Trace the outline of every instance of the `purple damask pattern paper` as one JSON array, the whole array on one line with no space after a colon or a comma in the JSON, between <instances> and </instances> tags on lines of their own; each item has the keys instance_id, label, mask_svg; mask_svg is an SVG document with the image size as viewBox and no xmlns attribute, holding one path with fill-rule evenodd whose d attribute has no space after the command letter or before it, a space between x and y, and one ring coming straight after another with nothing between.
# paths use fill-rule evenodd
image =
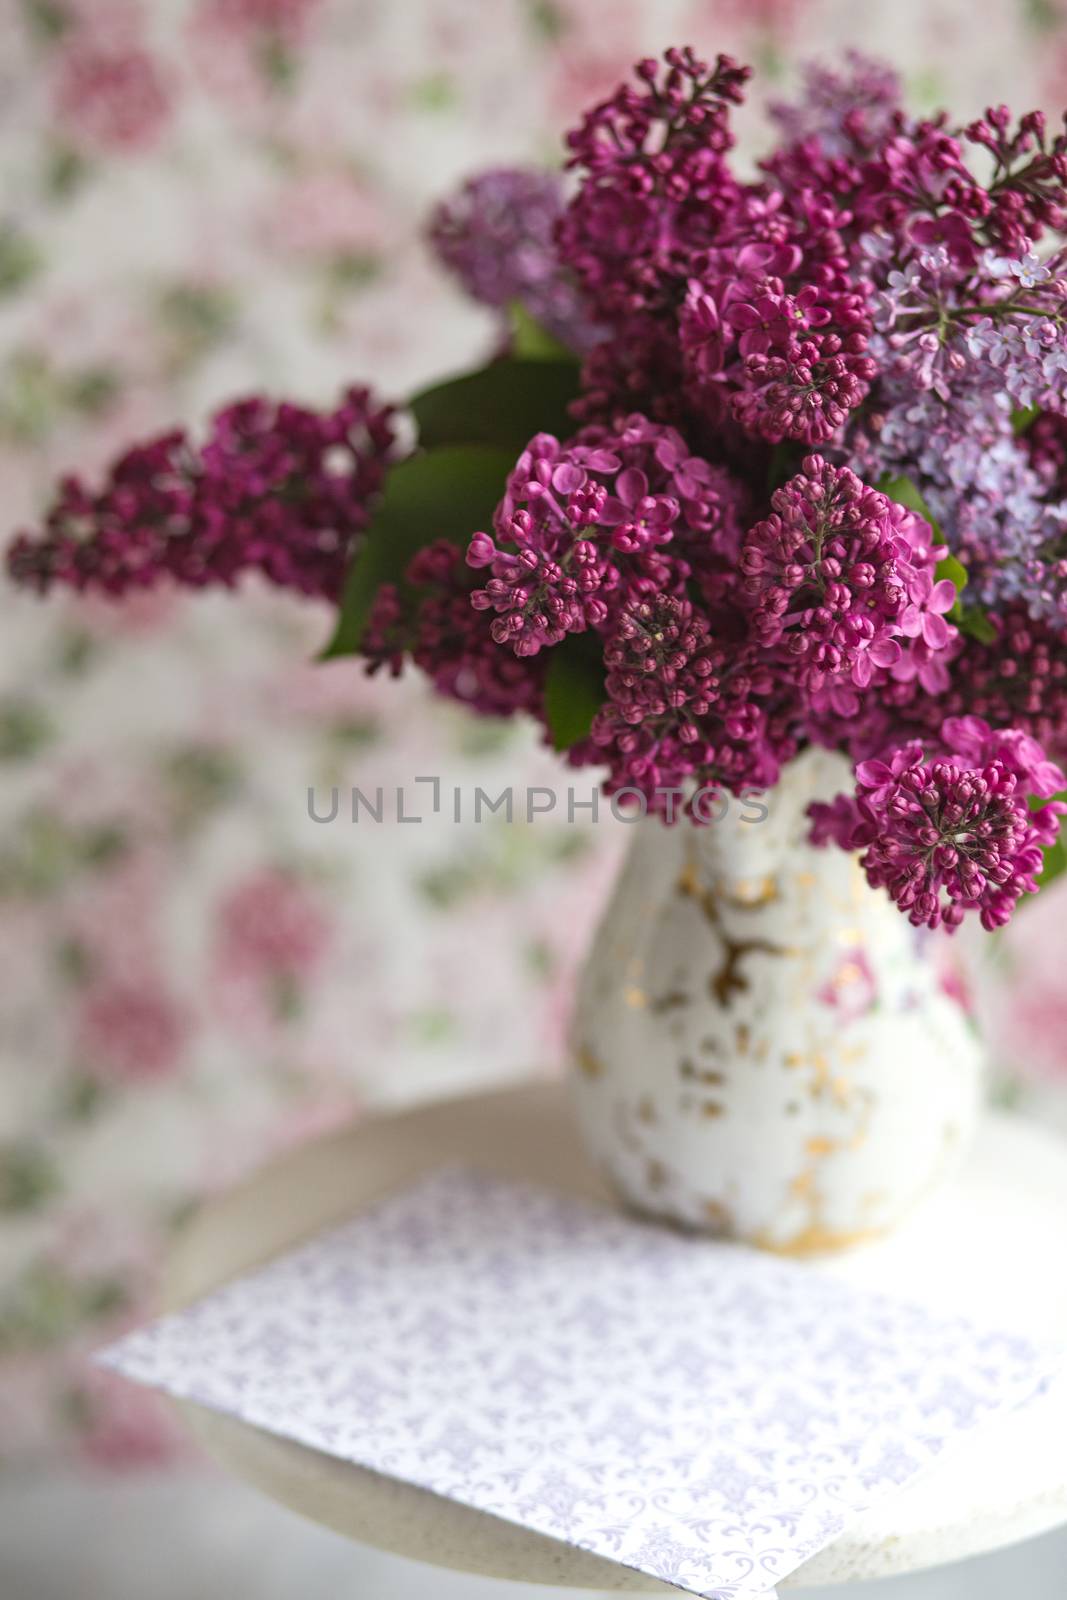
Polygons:
<instances>
[{"instance_id":1,"label":"purple damask pattern paper","mask_svg":"<svg viewBox=\"0 0 1067 1600\"><path fill-rule=\"evenodd\" d=\"M129 1377L624 1564L710 1600L764 1596L879 1496L909 1480L961 1436L1003 1407L1022 1403L1038 1389L1055 1360L1024 1339L848 1286L816 1268L666 1231L540 1189L450 1169L104 1351L101 1361Z\"/></svg>"}]
</instances>

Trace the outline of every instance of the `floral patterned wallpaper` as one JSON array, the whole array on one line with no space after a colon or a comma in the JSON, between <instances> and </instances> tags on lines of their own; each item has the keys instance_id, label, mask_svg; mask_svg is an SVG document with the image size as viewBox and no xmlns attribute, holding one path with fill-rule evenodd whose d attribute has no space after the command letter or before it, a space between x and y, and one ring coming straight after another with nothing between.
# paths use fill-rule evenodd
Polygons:
<instances>
[{"instance_id":1,"label":"floral patterned wallpaper","mask_svg":"<svg viewBox=\"0 0 1067 1600\"><path fill-rule=\"evenodd\" d=\"M416 774L441 771L448 785L559 784L557 763L519 729L469 721L413 684L367 682L348 663L308 666L328 622L315 608L252 589L240 597L152 598L119 609L0 596L0 1453L20 1466L69 1458L109 1467L160 1461L181 1448L165 1410L88 1369L84 1352L151 1307L158 1259L191 1204L279 1148L371 1107L551 1069L558 1061L570 979L626 830L550 819L534 825L311 821L306 789L409 785ZM353 376L394 394L484 355L493 330L432 268L419 234L427 202L485 161L554 159L565 123L637 57L681 40L753 59L770 89L807 56L856 44L903 67L917 102L1067 104L1067 4L1062 0L985 0L980 23L959 0L498 0L0 0L0 478L5 535L33 516L54 473L98 466L118 443L257 387L323 404ZM1018 976L1002 1033L1045 1078L1067 1073L1059 905L1026 936L1046 959L1008 949L1001 965Z\"/></svg>"}]
</instances>

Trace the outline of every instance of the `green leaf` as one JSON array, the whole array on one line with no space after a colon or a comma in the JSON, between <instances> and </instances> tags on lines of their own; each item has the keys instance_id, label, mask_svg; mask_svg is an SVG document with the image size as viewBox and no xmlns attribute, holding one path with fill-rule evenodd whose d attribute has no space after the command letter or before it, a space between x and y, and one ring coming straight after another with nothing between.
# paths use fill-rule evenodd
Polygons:
<instances>
[{"instance_id":1,"label":"green leaf","mask_svg":"<svg viewBox=\"0 0 1067 1600\"><path fill-rule=\"evenodd\" d=\"M877 484L878 490L892 500L904 506L921 517L928 523L938 543L945 543L939 525L931 513L920 490L911 478L904 476L894 477L887 475ZM949 553L939 564L936 571L937 578L948 577L955 583L957 590L957 599L949 615L950 620L958 624L961 616L958 595L967 582L967 574L961 563Z\"/></svg>"},{"instance_id":2,"label":"green leaf","mask_svg":"<svg viewBox=\"0 0 1067 1600\"><path fill-rule=\"evenodd\" d=\"M906 476L891 477L887 475L877 485L878 490L892 500L906 507L921 516L938 532L937 525L930 512L920 491L912 479Z\"/></svg>"},{"instance_id":3,"label":"green leaf","mask_svg":"<svg viewBox=\"0 0 1067 1600\"><path fill-rule=\"evenodd\" d=\"M1026 432L1039 414L1039 408L1034 406L1013 410L1011 418L1013 431L1017 436Z\"/></svg>"},{"instance_id":4,"label":"green leaf","mask_svg":"<svg viewBox=\"0 0 1067 1600\"><path fill-rule=\"evenodd\" d=\"M967 570L956 556L949 552L938 563L935 574L937 581L948 577L957 589L957 598L947 616L965 635L985 644L993 643L999 635L983 609L976 605L963 605L960 597L968 582ZM944 543L940 527L931 514L919 489L909 477L883 478L876 487L891 499L911 509L927 521L938 541Z\"/></svg>"},{"instance_id":5,"label":"green leaf","mask_svg":"<svg viewBox=\"0 0 1067 1600\"><path fill-rule=\"evenodd\" d=\"M968 605L958 608L954 607L949 619L957 623L963 633L978 642L989 645L995 643L999 635L988 616L980 607Z\"/></svg>"},{"instance_id":6,"label":"green leaf","mask_svg":"<svg viewBox=\"0 0 1067 1600\"><path fill-rule=\"evenodd\" d=\"M474 531L489 528L515 457L510 451L466 444L416 454L392 469L387 478L382 498L349 570L334 635L323 652L322 660L359 651L371 607L381 584L392 582L405 587L404 572L416 551L441 538L463 548Z\"/></svg>"},{"instance_id":7,"label":"green leaf","mask_svg":"<svg viewBox=\"0 0 1067 1600\"><path fill-rule=\"evenodd\" d=\"M780 442L773 447L768 469L767 491L770 495L800 471L804 451L793 442Z\"/></svg>"},{"instance_id":8,"label":"green leaf","mask_svg":"<svg viewBox=\"0 0 1067 1600\"><path fill-rule=\"evenodd\" d=\"M512 355L521 360L574 362L576 358L573 353L538 322L521 302L516 301L510 305L509 312L512 334Z\"/></svg>"},{"instance_id":9,"label":"green leaf","mask_svg":"<svg viewBox=\"0 0 1067 1600\"><path fill-rule=\"evenodd\" d=\"M957 557L950 553L938 562L935 571L935 579L939 582L948 578L954 585L958 596L966 586L968 581L967 571ZM954 604L953 610L957 609Z\"/></svg>"},{"instance_id":10,"label":"green leaf","mask_svg":"<svg viewBox=\"0 0 1067 1600\"><path fill-rule=\"evenodd\" d=\"M552 647L545 683L544 699L546 719L554 748L559 751L566 750L588 735L595 715L604 702L603 666L598 648L595 652L581 642L581 636L575 636L573 643L570 639Z\"/></svg>"},{"instance_id":11,"label":"green leaf","mask_svg":"<svg viewBox=\"0 0 1067 1600\"><path fill-rule=\"evenodd\" d=\"M455 444L484 444L509 449L514 460L533 435L544 431L566 437L576 430L567 408L577 395L579 370L576 360L523 359L507 357L495 361L481 369L423 391L409 403L418 427L419 443L428 449Z\"/></svg>"},{"instance_id":12,"label":"green leaf","mask_svg":"<svg viewBox=\"0 0 1067 1600\"><path fill-rule=\"evenodd\" d=\"M1037 881L1040 890L1046 888L1067 870L1067 848L1061 835L1054 844L1044 850L1044 867Z\"/></svg>"}]
</instances>

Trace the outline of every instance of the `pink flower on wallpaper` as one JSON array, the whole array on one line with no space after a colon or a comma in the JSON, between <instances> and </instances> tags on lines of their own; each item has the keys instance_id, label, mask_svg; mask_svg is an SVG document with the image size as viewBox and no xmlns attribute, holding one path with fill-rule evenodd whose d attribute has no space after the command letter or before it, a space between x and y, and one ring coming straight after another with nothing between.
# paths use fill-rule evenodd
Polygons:
<instances>
[{"instance_id":1,"label":"pink flower on wallpaper","mask_svg":"<svg viewBox=\"0 0 1067 1600\"><path fill-rule=\"evenodd\" d=\"M82 1286L105 1280L122 1285L124 1306L149 1294L158 1266L158 1240L155 1233L155 1222L142 1217L116 1212L94 1195L88 1202L81 1196L78 1204L65 1206L57 1214L48 1256L49 1265L59 1271L65 1278Z\"/></svg>"},{"instance_id":2,"label":"pink flower on wallpaper","mask_svg":"<svg viewBox=\"0 0 1067 1600\"><path fill-rule=\"evenodd\" d=\"M382 680L352 671L350 663L342 658L320 663L310 659L305 662L280 662L263 681L263 704L270 704L273 715L292 720L302 727L343 722L362 724L379 730L400 720L394 709L396 685L390 683L388 700L381 692ZM324 627L311 632L308 637L308 656L321 647L330 632ZM409 693L408 698L414 701L417 695ZM389 727L391 737L396 731L395 727Z\"/></svg>"},{"instance_id":3,"label":"pink flower on wallpaper","mask_svg":"<svg viewBox=\"0 0 1067 1600\"><path fill-rule=\"evenodd\" d=\"M175 584L162 583L157 587L124 597L121 602L109 597L92 594L78 596L70 603L68 615L94 637L105 640L119 635L140 636L155 635L174 628L181 610L189 604L189 595Z\"/></svg>"},{"instance_id":4,"label":"pink flower on wallpaper","mask_svg":"<svg viewBox=\"0 0 1067 1600\"><path fill-rule=\"evenodd\" d=\"M1043 40L1043 62L1041 74L1042 102L1051 107L1061 107L1067 100L1067 38L1064 33L1067 26L1067 6L1063 5L1062 0L1051 0L1051 8L1055 14L1056 31L1050 31Z\"/></svg>"},{"instance_id":5,"label":"pink flower on wallpaper","mask_svg":"<svg viewBox=\"0 0 1067 1600\"><path fill-rule=\"evenodd\" d=\"M552 116L568 125L576 120L584 111L628 79L633 60L645 53L644 28L647 23L644 6L631 0L611 0L607 6L584 0L563 0L556 8L558 43L547 60Z\"/></svg>"},{"instance_id":6,"label":"pink flower on wallpaper","mask_svg":"<svg viewBox=\"0 0 1067 1600\"><path fill-rule=\"evenodd\" d=\"M298 44L304 40L310 20L321 4L321 0L200 0L196 13L199 20L221 33L251 41L257 36L274 36L290 44Z\"/></svg>"},{"instance_id":7,"label":"pink flower on wallpaper","mask_svg":"<svg viewBox=\"0 0 1067 1600\"><path fill-rule=\"evenodd\" d=\"M141 980L102 980L90 986L83 1000L77 1036L80 1049L91 1069L124 1081L151 1081L171 1075L179 1065L190 1027L187 1018L159 981L148 978Z\"/></svg>"},{"instance_id":8,"label":"pink flower on wallpaper","mask_svg":"<svg viewBox=\"0 0 1067 1600\"><path fill-rule=\"evenodd\" d=\"M219 914L220 966L224 971L240 976L269 978L307 978L316 968L330 943L331 925L327 912L312 892L295 874L269 867L238 884L222 903Z\"/></svg>"},{"instance_id":9,"label":"pink flower on wallpaper","mask_svg":"<svg viewBox=\"0 0 1067 1600\"><path fill-rule=\"evenodd\" d=\"M372 264L386 245L386 225L379 202L368 186L352 173L341 171L324 171L296 176L271 195L262 227L267 246L282 256L362 260Z\"/></svg>"},{"instance_id":10,"label":"pink flower on wallpaper","mask_svg":"<svg viewBox=\"0 0 1067 1600\"><path fill-rule=\"evenodd\" d=\"M116 760L109 749L63 763L50 797L62 845L74 858L59 904L53 910L53 927L75 959L65 970L82 985L83 1003L129 994L163 1014L178 1008L167 999L157 1006L155 997L168 995L167 976L174 971L167 935L168 897L174 890L177 876L166 860L166 814L157 776L152 770L135 769Z\"/></svg>"},{"instance_id":11,"label":"pink flower on wallpaper","mask_svg":"<svg viewBox=\"0 0 1067 1600\"><path fill-rule=\"evenodd\" d=\"M876 979L863 948L855 947L843 952L826 984L818 991L817 998L837 1012L842 1022L847 1022L867 1014L877 1002L878 994Z\"/></svg>"},{"instance_id":12,"label":"pink flower on wallpaper","mask_svg":"<svg viewBox=\"0 0 1067 1600\"><path fill-rule=\"evenodd\" d=\"M555 59L551 91L551 103L555 111L568 123L574 122L585 107L607 97L628 76L633 49L625 44L619 49L591 48L588 52L562 53Z\"/></svg>"},{"instance_id":13,"label":"pink flower on wallpaper","mask_svg":"<svg viewBox=\"0 0 1067 1600\"><path fill-rule=\"evenodd\" d=\"M197 0L189 21L189 39L192 56L204 86L236 110L263 109L275 92L288 89L299 66L300 54L305 49L314 15L321 7L321 0Z\"/></svg>"},{"instance_id":14,"label":"pink flower on wallpaper","mask_svg":"<svg viewBox=\"0 0 1067 1600\"><path fill-rule=\"evenodd\" d=\"M109 1373L87 1366L76 1374L71 1400L85 1419L79 1441L80 1451L91 1466L111 1472L130 1472L169 1466L192 1454L175 1410L160 1397L113 1378Z\"/></svg>"},{"instance_id":15,"label":"pink flower on wallpaper","mask_svg":"<svg viewBox=\"0 0 1067 1600\"><path fill-rule=\"evenodd\" d=\"M77 32L59 59L54 93L57 116L70 136L102 152L143 152L156 143L170 120L173 102L170 85L160 65L147 50L132 42L110 42L104 37L89 37Z\"/></svg>"},{"instance_id":16,"label":"pink flower on wallpaper","mask_svg":"<svg viewBox=\"0 0 1067 1600\"><path fill-rule=\"evenodd\" d=\"M324 1138L352 1124L355 1118L359 1102L355 1090L338 1085L318 1099L310 1099L299 1107L287 1106L265 1132L256 1159L266 1162L305 1143Z\"/></svg>"},{"instance_id":17,"label":"pink flower on wallpaper","mask_svg":"<svg viewBox=\"0 0 1067 1600\"><path fill-rule=\"evenodd\" d=\"M1012 1036L1013 1064L1032 1075L1067 1080L1067 997L1061 979L1057 984L1020 985L1017 998L1012 1009Z\"/></svg>"},{"instance_id":18,"label":"pink flower on wallpaper","mask_svg":"<svg viewBox=\"0 0 1067 1600\"><path fill-rule=\"evenodd\" d=\"M749 30L758 31L780 38L788 34L805 10L810 9L811 0L696 0L691 13L690 26L693 31L706 34L711 30L721 31L723 27L739 26Z\"/></svg>"},{"instance_id":19,"label":"pink flower on wallpaper","mask_svg":"<svg viewBox=\"0 0 1067 1600\"><path fill-rule=\"evenodd\" d=\"M1063 932L1067 923L1067 879L1046 888L1024 915L1009 927L994 952L976 952L975 987L982 1027L1000 1064L1021 1078L1042 1079L1067 1084L1067 990L1063 981L1067 964L1067 941Z\"/></svg>"},{"instance_id":20,"label":"pink flower on wallpaper","mask_svg":"<svg viewBox=\"0 0 1067 1600\"><path fill-rule=\"evenodd\" d=\"M938 974L939 983L943 992L957 1003L968 1016L973 1015L975 1010L973 994L965 973L956 960L946 959Z\"/></svg>"}]
</instances>

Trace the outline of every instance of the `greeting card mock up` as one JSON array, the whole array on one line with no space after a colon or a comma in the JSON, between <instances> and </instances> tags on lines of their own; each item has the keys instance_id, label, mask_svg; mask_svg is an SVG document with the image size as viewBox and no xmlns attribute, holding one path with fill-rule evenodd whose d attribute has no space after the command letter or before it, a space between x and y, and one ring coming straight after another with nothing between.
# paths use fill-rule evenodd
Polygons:
<instances>
[{"instance_id":1,"label":"greeting card mock up","mask_svg":"<svg viewBox=\"0 0 1067 1600\"><path fill-rule=\"evenodd\" d=\"M1054 1360L1025 1339L852 1287L819 1268L650 1226L547 1190L449 1169L105 1350L100 1360L126 1376L615 1561L710 1600L764 1597L876 1499L904 1484L983 1420L1034 1395Z\"/></svg>"}]
</instances>

